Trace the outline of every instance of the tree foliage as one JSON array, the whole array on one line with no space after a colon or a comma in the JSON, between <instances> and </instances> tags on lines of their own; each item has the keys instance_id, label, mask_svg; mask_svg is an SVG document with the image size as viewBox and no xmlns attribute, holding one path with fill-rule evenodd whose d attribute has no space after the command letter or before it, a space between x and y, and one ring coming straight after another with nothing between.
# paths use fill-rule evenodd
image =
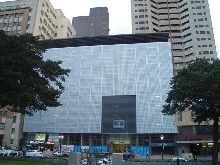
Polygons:
<instances>
[{"instance_id":1,"label":"tree foliage","mask_svg":"<svg viewBox=\"0 0 220 165\"><path fill-rule=\"evenodd\" d=\"M192 111L194 122L200 123L204 122L213 121L213 138L214 142L213 153L217 154L218 148L218 123L220 115L220 60L214 60L211 64L205 59L197 59L186 68L179 71L177 75L172 78L170 83L171 85L171 89L166 100L166 104L162 106L164 107L162 111L164 114L171 115L187 110ZM215 163L217 156L213 154L213 162Z\"/></svg>"},{"instance_id":2,"label":"tree foliage","mask_svg":"<svg viewBox=\"0 0 220 165\"><path fill-rule=\"evenodd\" d=\"M0 98L0 108L7 107L12 111L31 115L35 111L43 111L47 110L47 107L53 107L60 106L59 98L64 88L61 83L65 80L65 76L68 76L70 70L61 68L60 64L63 63L60 61L44 60L43 55L49 45L49 41L38 41L39 38L31 35L32 34L25 34L18 36L13 35L11 36L5 34L4 31L0 31Z\"/></svg>"}]
</instances>

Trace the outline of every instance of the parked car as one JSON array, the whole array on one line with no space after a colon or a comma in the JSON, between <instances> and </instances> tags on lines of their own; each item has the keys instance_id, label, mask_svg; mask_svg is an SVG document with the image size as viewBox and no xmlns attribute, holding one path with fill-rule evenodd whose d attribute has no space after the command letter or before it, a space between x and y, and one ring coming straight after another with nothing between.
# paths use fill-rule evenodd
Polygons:
<instances>
[{"instance_id":1,"label":"parked car","mask_svg":"<svg viewBox=\"0 0 220 165\"><path fill-rule=\"evenodd\" d=\"M0 147L0 155L4 155L3 154L6 150L6 148L4 147Z\"/></svg>"},{"instance_id":2,"label":"parked car","mask_svg":"<svg viewBox=\"0 0 220 165\"><path fill-rule=\"evenodd\" d=\"M179 162L187 162L187 160L183 158L180 157L178 158L176 157L171 160L174 162L175 162L179 159Z\"/></svg>"},{"instance_id":3,"label":"parked car","mask_svg":"<svg viewBox=\"0 0 220 165\"><path fill-rule=\"evenodd\" d=\"M26 157L32 157L43 158L44 157L42 152L41 152L37 150L28 150L26 153Z\"/></svg>"},{"instance_id":4,"label":"parked car","mask_svg":"<svg viewBox=\"0 0 220 165\"><path fill-rule=\"evenodd\" d=\"M5 150L5 153L4 151L3 156L11 157L15 157L19 156L19 152L18 151L10 150Z\"/></svg>"},{"instance_id":5,"label":"parked car","mask_svg":"<svg viewBox=\"0 0 220 165\"><path fill-rule=\"evenodd\" d=\"M62 152L62 156L68 157L70 152L72 151L69 149L64 149Z\"/></svg>"},{"instance_id":6,"label":"parked car","mask_svg":"<svg viewBox=\"0 0 220 165\"><path fill-rule=\"evenodd\" d=\"M57 157L61 156L68 157L70 152L72 151L69 149L65 149L63 150L62 150L61 154L60 151L57 151L52 154Z\"/></svg>"},{"instance_id":7,"label":"parked car","mask_svg":"<svg viewBox=\"0 0 220 165\"><path fill-rule=\"evenodd\" d=\"M52 154L56 157L62 156L62 151L60 154L60 151L57 151Z\"/></svg>"}]
</instances>

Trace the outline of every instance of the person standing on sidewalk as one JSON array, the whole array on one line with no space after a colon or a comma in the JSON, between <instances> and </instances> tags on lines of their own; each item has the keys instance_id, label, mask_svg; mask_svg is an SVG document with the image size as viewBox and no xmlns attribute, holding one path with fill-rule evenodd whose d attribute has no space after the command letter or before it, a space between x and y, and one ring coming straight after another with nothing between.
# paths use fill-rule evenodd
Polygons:
<instances>
[{"instance_id":1,"label":"person standing on sidewalk","mask_svg":"<svg viewBox=\"0 0 220 165\"><path fill-rule=\"evenodd\" d=\"M150 159L149 152L147 151L146 155L146 159Z\"/></svg>"}]
</instances>

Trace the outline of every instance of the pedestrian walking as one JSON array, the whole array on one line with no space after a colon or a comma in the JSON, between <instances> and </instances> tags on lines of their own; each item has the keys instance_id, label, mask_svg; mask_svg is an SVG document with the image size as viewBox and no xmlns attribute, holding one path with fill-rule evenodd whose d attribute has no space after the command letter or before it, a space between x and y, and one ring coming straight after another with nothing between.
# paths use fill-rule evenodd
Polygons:
<instances>
[{"instance_id":1,"label":"pedestrian walking","mask_svg":"<svg viewBox=\"0 0 220 165\"><path fill-rule=\"evenodd\" d=\"M146 155L146 159L150 159L149 152L147 151Z\"/></svg>"}]
</instances>

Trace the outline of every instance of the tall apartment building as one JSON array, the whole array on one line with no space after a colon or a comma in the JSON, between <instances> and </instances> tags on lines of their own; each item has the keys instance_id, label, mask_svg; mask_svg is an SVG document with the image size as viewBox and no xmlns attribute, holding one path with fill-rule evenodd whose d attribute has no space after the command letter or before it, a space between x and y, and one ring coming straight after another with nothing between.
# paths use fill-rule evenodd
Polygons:
<instances>
[{"instance_id":1,"label":"tall apartment building","mask_svg":"<svg viewBox=\"0 0 220 165\"><path fill-rule=\"evenodd\" d=\"M197 58L205 58L211 60L216 59L217 55L212 26L210 13L209 9L209 5L207 0L131 0L132 20L132 33L143 33L162 32L166 32L170 34L170 41L172 44L173 62L175 71L184 67L189 63Z\"/></svg>"},{"instance_id":2,"label":"tall apartment building","mask_svg":"<svg viewBox=\"0 0 220 165\"><path fill-rule=\"evenodd\" d=\"M91 8L90 11L89 16L83 16L73 17L72 21L72 25L73 25L76 31L76 37L88 37L101 36L105 36L109 34L109 17L108 8L106 7L97 7L95 8Z\"/></svg>"},{"instance_id":3,"label":"tall apartment building","mask_svg":"<svg viewBox=\"0 0 220 165\"><path fill-rule=\"evenodd\" d=\"M17 0L15 1L0 2L0 30L4 30L8 34L17 34L30 33L35 36L39 36L43 39L50 39L67 38L71 38L75 36L75 31L70 22L64 15L60 9L54 9L52 5L49 0Z\"/></svg>"},{"instance_id":4,"label":"tall apartment building","mask_svg":"<svg viewBox=\"0 0 220 165\"><path fill-rule=\"evenodd\" d=\"M17 35L27 33L31 33L35 36L40 36L41 39L50 39L67 38L71 38L75 36L75 31L70 22L64 15L60 9L54 9L52 5L49 0L18 0L14 1L0 2L0 30L4 30L7 34L12 35L12 34ZM20 114L10 112L5 109L0 109L0 146L5 145L9 146L10 145L15 148L20 146L18 145L22 143L23 135L23 119L24 117Z\"/></svg>"},{"instance_id":5,"label":"tall apartment building","mask_svg":"<svg viewBox=\"0 0 220 165\"><path fill-rule=\"evenodd\" d=\"M143 33L162 32L169 33L170 37L170 41L172 44L172 48L174 71L175 75L177 70L187 66L191 62L197 58L205 58L211 61L217 58L217 55L209 8L208 0L131 0L132 20L132 33ZM179 129L179 133L177 141L179 148L179 153L186 152L192 152L197 155L209 155L211 152L212 140L211 131L211 127L206 125L198 125L192 122L193 115L189 112L185 112L180 114L176 115L175 122Z\"/></svg>"}]
</instances>

